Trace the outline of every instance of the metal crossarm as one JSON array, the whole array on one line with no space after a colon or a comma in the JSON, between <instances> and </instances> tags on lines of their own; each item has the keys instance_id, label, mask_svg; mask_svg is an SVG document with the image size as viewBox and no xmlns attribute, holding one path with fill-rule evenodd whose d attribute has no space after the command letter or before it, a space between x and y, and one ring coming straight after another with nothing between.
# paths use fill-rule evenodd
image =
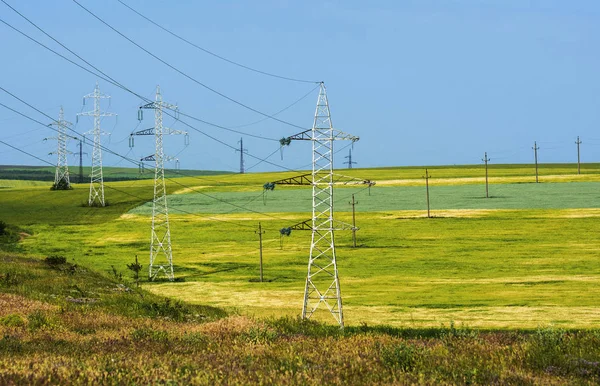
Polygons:
<instances>
[{"instance_id":1,"label":"metal crossarm","mask_svg":"<svg viewBox=\"0 0 600 386\"><path fill-rule=\"evenodd\" d=\"M313 185L313 173L308 173L300 175L279 180L271 182L272 184L287 185ZM332 184L353 185L366 185L373 186L376 182L371 180L363 179L336 174L333 174ZM323 173L317 176L319 180L328 178L329 174L327 173Z\"/></svg>"},{"instance_id":2,"label":"metal crossarm","mask_svg":"<svg viewBox=\"0 0 600 386\"><path fill-rule=\"evenodd\" d=\"M313 136L314 134L312 129L311 129L293 135L282 139L285 143L289 143L293 140L306 140L308 141L313 140ZM330 135L333 140L349 140L355 142L359 140L359 137L348 134L336 129L332 129Z\"/></svg>"},{"instance_id":3,"label":"metal crossarm","mask_svg":"<svg viewBox=\"0 0 600 386\"><path fill-rule=\"evenodd\" d=\"M312 183L312 173L307 173L309 174L305 174L288 178L287 178L272 182L272 183L276 184L285 185L311 185Z\"/></svg>"}]
</instances>

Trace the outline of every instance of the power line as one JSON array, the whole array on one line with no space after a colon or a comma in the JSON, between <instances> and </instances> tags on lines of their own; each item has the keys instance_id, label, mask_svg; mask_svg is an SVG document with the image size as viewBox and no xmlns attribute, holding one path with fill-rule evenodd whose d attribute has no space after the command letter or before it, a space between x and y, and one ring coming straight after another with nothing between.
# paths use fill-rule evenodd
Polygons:
<instances>
[{"instance_id":1,"label":"power line","mask_svg":"<svg viewBox=\"0 0 600 386\"><path fill-rule=\"evenodd\" d=\"M254 225L249 225L242 223L229 221L208 216L204 216L200 214L187 211L177 208L173 208L171 209L185 214L194 215L210 219L216 221L224 222L234 224L240 226L249 228L254 229ZM50 166L54 166L52 163L37 156L33 154L23 150L4 141L0 139L0 143L1 143L15 150L27 155L40 161L41 162ZM121 189L119 189L109 185L105 185L106 188L111 189L143 201L147 201L147 199L136 195ZM277 219L280 220L285 221L287 220ZM220 200L218 200L224 202L226 201Z\"/></svg>"},{"instance_id":2,"label":"power line","mask_svg":"<svg viewBox=\"0 0 600 386\"><path fill-rule=\"evenodd\" d=\"M278 75L264 71L259 70L242 64L226 58L197 45L190 41L164 27L141 13L120 0L116 0L120 3L127 8L152 24L173 36L180 40L201 51L219 59L247 70L262 74L268 76L285 80L304 83L321 83L318 81L314 81L292 78Z\"/></svg>"},{"instance_id":3,"label":"power line","mask_svg":"<svg viewBox=\"0 0 600 386\"><path fill-rule=\"evenodd\" d=\"M121 32L75 0L71 0L93 17L122 37L134 45L165 65L193 82L231 102L236 104L258 114L269 118L281 123L304 130L307 129L300 126L280 119L276 117L258 110L233 98L228 96L205 84L174 66L145 48Z\"/></svg>"},{"instance_id":4,"label":"power line","mask_svg":"<svg viewBox=\"0 0 600 386\"><path fill-rule=\"evenodd\" d=\"M105 76L100 75L64 56L16 28L0 18L0 22L1 22L20 34L44 48L74 65L91 74L128 92L144 101L151 102L151 100L133 91L103 72L57 41L58 43L74 55ZM212 136L181 120L178 120L183 124L205 136L223 145L232 149L236 148ZM247 154L251 157L281 169L289 171L296 171L251 154ZM219 125L208 122L180 112L179 114L215 127L224 129L224 127ZM165 114L173 118L177 118L166 111ZM258 137L254 135L245 133L241 133L249 136ZM56 41L56 40L49 35L48 36ZM1 1L5 3L5 0L0 0Z\"/></svg>"},{"instance_id":5,"label":"power line","mask_svg":"<svg viewBox=\"0 0 600 386\"><path fill-rule=\"evenodd\" d=\"M95 66L46 32L40 27L24 15L10 5L4 0L0 0L7 6L46 36L86 64L104 76L102 76L94 72L69 59L21 31L0 18L0 22L27 38L60 57L79 67L89 73L104 80L109 83L128 92L146 102L150 102L152 100L133 91ZM204 120L182 112L179 113L181 115L213 127L260 139L272 141L278 141L278 139L269 138L243 132ZM311 93L310 92L305 95L287 107L279 111L271 116L275 116L286 110L299 102ZM270 119L271 115L265 114L267 116L262 120ZM257 123L257 122L249 123L249 125ZM315 87L310 91L314 91Z\"/></svg>"},{"instance_id":6,"label":"power line","mask_svg":"<svg viewBox=\"0 0 600 386\"><path fill-rule=\"evenodd\" d=\"M200 191L198 191L191 187L174 180L171 178L166 178L170 181L185 188L215 200L246 211L266 216L281 221L288 221L269 214L257 211L235 204ZM4 107L34 122L47 127L49 127L43 123L0 102L0 106ZM102 149L108 152L132 163L138 165L136 161L119 154L103 146ZM43 115L47 115L34 107L26 102L15 96L0 86L0 89L4 91ZM176 171L172 171L173 173L188 177L194 178L194 176L186 176L186 175ZM53 165L47 161L42 162ZM76 132L74 132L80 136L82 135ZM50 128L55 131L58 129ZM69 130L73 131L75 130L71 129ZM18 149L13 147L14 149Z\"/></svg>"}]
</instances>

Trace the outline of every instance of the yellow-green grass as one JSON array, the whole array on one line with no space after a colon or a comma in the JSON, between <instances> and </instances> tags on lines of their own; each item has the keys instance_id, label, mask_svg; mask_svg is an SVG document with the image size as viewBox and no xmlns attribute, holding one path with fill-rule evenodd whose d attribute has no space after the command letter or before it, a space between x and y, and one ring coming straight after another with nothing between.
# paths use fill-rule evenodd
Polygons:
<instances>
[{"instance_id":1,"label":"yellow-green grass","mask_svg":"<svg viewBox=\"0 0 600 386\"><path fill-rule=\"evenodd\" d=\"M478 327L527 328L548 325L588 328L600 324L597 300L600 293L599 222L600 210L594 208L502 210L478 209L433 211L436 218L425 219L423 210L404 211L389 209L358 213L359 248L351 248L351 234L338 231L336 238L345 315L348 324L390 324L398 326L435 326L452 321ZM283 213L267 206L270 213L208 213L188 215L171 211L171 225L176 275L186 281L179 283L144 283L149 290L197 303L236 309L247 315L298 315L301 307L311 233L295 231L280 244L279 229L309 218L308 212ZM22 241L25 251L39 257L58 254L108 274L113 266L127 276L125 265L138 256L146 271L149 253L150 217L125 213L152 197L152 181L107 183L106 196L111 205L107 208L88 208L80 205L87 199L87 185L76 185L73 191L51 192L45 187L0 189L0 220L25 226L32 235ZM176 192L196 183L209 193L221 190L241 191L260 198L262 183L281 177L286 173L187 178L168 181L168 192ZM264 249L265 283L258 283L258 237L253 233L260 220L266 232ZM350 213L339 212L338 219L351 222ZM373 170L372 174L384 177L388 170ZM334 320L323 312L317 317L329 322ZM455 176L462 175L462 168L454 168ZM277 192L269 192L269 199L276 196ZM371 170L360 170L362 176Z\"/></svg>"},{"instance_id":2,"label":"yellow-green grass","mask_svg":"<svg viewBox=\"0 0 600 386\"><path fill-rule=\"evenodd\" d=\"M600 226L598 210L569 210L487 211L444 211L444 217L427 219L419 212L393 212L360 214L359 248L352 248L349 233L337 232L339 266L346 319L350 325L362 323L404 326L435 326L452 321L478 327L534 328L540 325L591 327L600 323L600 311L596 307L600 289L598 233ZM184 283L153 283L144 285L151 291L191 302L222 307L253 315L297 315L301 308L310 234L299 231L284 239L280 250L279 224L267 216L240 214L214 216L231 222L212 221L204 217L174 215L171 219L176 276L186 278ZM84 225L62 226L33 226L34 235L23 242L27 250L41 257L50 254L61 254L109 273L111 264L126 273L125 264L131 262L137 253L147 269L150 218L145 216L125 215L119 219L94 228ZM236 224L255 226L260 220L267 231L264 248L265 283L258 283L258 241L253 229ZM304 218L306 214L275 214L293 222ZM341 214L340 219L350 221L348 214ZM329 316L324 314L318 316L327 321Z\"/></svg>"},{"instance_id":3,"label":"yellow-green grass","mask_svg":"<svg viewBox=\"0 0 600 386\"><path fill-rule=\"evenodd\" d=\"M47 182L43 181L18 180L17 180L0 179L0 189L17 188L29 187L40 186L44 186L48 187L52 185Z\"/></svg>"}]
</instances>

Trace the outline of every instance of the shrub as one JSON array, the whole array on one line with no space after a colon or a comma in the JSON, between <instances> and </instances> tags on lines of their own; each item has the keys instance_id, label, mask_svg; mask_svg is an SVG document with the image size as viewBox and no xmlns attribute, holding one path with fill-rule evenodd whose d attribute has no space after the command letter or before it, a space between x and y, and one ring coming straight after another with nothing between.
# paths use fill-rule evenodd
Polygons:
<instances>
[{"instance_id":1,"label":"shrub","mask_svg":"<svg viewBox=\"0 0 600 386\"><path fill-rule=\"evenodd\" d=\"M65 264L67 261L66 257L57 255L53 255L49 256L44 259L45 263L52 267L54 267Z\"/></svg>"},{"instance_id":2,"label":"shrub","mask_svg":"<svg viewBox=\"0 0 600 386\"><path fill-rule=\"evenodd\" d=\"M0 318L0 324L1 324L8 327L17 327L24 326L25 322L22 317L16 314L10 314Z\"/></svg>"}]
</instances>

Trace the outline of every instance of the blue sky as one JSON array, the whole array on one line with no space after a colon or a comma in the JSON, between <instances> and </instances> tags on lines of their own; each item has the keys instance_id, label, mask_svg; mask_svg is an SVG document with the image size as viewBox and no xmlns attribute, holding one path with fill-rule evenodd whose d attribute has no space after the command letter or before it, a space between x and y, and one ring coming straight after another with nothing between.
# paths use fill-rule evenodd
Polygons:
<instances>
[{"instance_id":1,"label":"blue sky","mask_svg":"<svg viewBox=\"0 0 600 386\"><path fill-rule=\"evenodd\" d=\"M389 1L158 1L122 0L135 9L200 46L245 65L284 76L326 82L334 127L362 138L353 148L354 167L480 163L485 150L495 163L532 163L534 141L538 141L540 162L576 162L576 136L582 136L582 162L600 162L600 76L600 3L596 1L453 0ZM5 0L58 40L127 87L148 98L153 98L156 85L160 85L165 101L179 104L181 112L253 135L275 139L297 133L302 130L268 119L218 96L165 66L94 19L71 0L49 1ZM1 86L54 117L62 104L67 119L75 123L75 113L91 109L91 102L82 107L82 96L91 92L98 79L101 91L113 97L108 111L119 113L118 120L105 118L102 128L113 133L103 144L117 152L136 159L154 152L152 138L137 138L133 150L128 147L129 132L154 126L150 110L141 124L136 120L140 99L68 63L0 24ZM206 85L257 110L273 115L311 91L315 84L286 81L247 71L194 49L147 22L115 0L79 2L157 56ZM179 157L182 168L199 169L238 170L239 157L234 150L171 119L164 120L168 127L190 131L190 145L185 148L183 138L173 136L165 139L165 153ZM187 123L233 147L242 136L250 154L261 159L273 153L269 161L289 169L306 169L311 163L311 148L307 142L296 142L284 149L281 161L277 142L232 133L183 118ZM42 140L56 133L0 107L0 139L54 163L54 142ZM307 129L311 127L318 93L317 89L276 117ZM71 56L0 2L0 18L64 54ZM0 144L0 164L41 164L37 161ZM0 101L41 121L49 120L0 91ZM281 170L277 167L246 156L246 167L252 171ZM336 145L336 168L342 168L349 148L342 141ZM134 166L112 155L105 154L105 166ZM80 119L74 130L85 132L92 128L91 119ZM72 156L68 161L74 166L79 160ZM68 149L76 151L74 140Z\"/></svg>"}]
</instances>

